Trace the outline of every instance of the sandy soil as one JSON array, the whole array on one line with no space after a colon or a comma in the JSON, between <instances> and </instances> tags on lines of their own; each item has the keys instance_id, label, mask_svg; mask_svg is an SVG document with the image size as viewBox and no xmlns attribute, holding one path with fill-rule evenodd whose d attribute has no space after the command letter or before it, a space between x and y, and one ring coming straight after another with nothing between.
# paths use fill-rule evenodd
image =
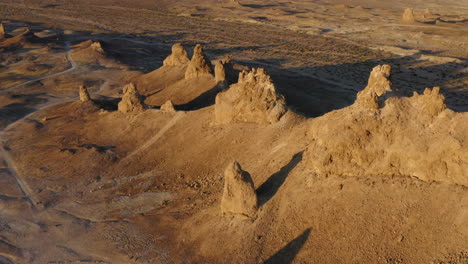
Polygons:
<instances>
[{"instance_id":1,"label":"sandy soil","mask_svg":"<svg viewBox=\"0 0 468 264\"><path fill-rule=\"evenodd\" d=\"M0 140L0 263L468 263L468 215L467 169L468 52L468 4L458 1L368 1L364 0L282 1L141 1L112 0L26 1L0 0L0 17L8 34L0 43ZM235 65L227 82L236 84L238 73L250 67L265 67L279 92L285 96L289 112L276 124L243 123L214 124L214 98L218 92L213 76L184 80L185 67L160 67L175 42L183 43L191 55L194 44L201 43L212 62L231 56ZM423 118L403 101L398 113L386 106L379 116L355 110L356 94L366 86L371 68L381 63L393 66L391 80L395 98L405 98L428 87L439 86L447 107L440 116ZM251 174L259 202L259 209L254 220L222 215L220 208L224 168L235 159ZM116 111L123 85L135 82L148 109L138 114L126 114ZM376 162L359 160L358 147L373 150L370 160L393 159L399 162L385 173L375 167ZM433 153L441 155L440 162L456 158L460 163L441 172L439 164L427 163ZM404 8L414 8L416 22L408 24L400 21ZM87 87L94 102L81 102L77 99L80 84ZM357 173L344 162L349 158L351 164L370 164L365 173ZM177 111L173 113L158 110L168 100L172 100ZM369 126L387 119L387 128ZM384 152L397 149L397 158ZM90 44L98 41L102 52ZM382 138L368 136L381 131ZM337 154L334 160L324 153Z\"/></svg>"}]
</instances>

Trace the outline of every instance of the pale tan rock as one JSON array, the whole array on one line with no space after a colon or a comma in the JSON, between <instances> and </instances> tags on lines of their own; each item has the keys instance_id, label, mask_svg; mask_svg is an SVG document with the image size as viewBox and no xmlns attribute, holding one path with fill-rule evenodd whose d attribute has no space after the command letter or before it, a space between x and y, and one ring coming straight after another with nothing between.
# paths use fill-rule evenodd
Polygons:
<instances>
[{"instance_id":1,"label":"pale tan rock","mask_svg":"<svg viewBox=\"0 0 468 264\"><path fill-rule=\"evenodd\" d=\"M255 217L258 207L258 199L255 190L253 181L249 173L243 170L242 169L238 162L234 161L233 163L229 164L224 173L224 186L223 195L221 201L221 212L224 214L246 217L251 218Z\"/></svg>"},{"instance_id":2,"label":"pale tan rock","mask_svg":"<svg viewBox=\"0 0 468 264\"><path fill-rule=\"evenodd\" d=\"M197 44L194 49L194 53L191 60L188 65L187 69L185 73L185 79L197 78L198 77L205 75L211 75L212 71L211 67L211 63L204 53L201 45Z\"/></svg>"},{"instance_id":3,"label":"pale tan rock","mask_svg":"<svg viewBox=\"0 0 468 264\"><path fill-rule=\"evenodd\" d=\"M391 73L391 65L379 65L373 68L370 74L366 88L361 91L357 94L356 104L360 105L362 107L372 109L378 109L379 105L378 98L388 92L392 92L391 81L389 80Z\"/></svg>"},{"instance_id":4,"label":"pale tan rock","mask_svg":"<svg viewBox=\"0 0 468 264\"><path fill-rule=\"evenodd\" d=\"M406 8L402 16L402 22L407 23L414 23L416 21L414 15L413 9L411 8Z\"/></svg>"},{"instance_id":5,"label":"pale tan rock","mask_svg":"<svg viewBox=\"0 0 468 264\"><path fill-rule=\"evenodd\" d=\"M104 51L100 43L101 42L93 41L91 45L90 44L90 49L94 50L94 51L99 53L104 54Z\"/></svg>"},{"instance_id":6,"label":"pale tan rock","mask_svg":"<svg viewBox=\"0 0 468 264\"><path fill-rule=\"evenodd\" d=\"M172 113L176 112L176 111L173 104L171 100L166 101L161 107L160 110L164 112Z\"/></svg>"},{"instance_id":7,"label":"pale tan rock","mask_svg":"<svg viewBox=\"0 0 468 264\"><path fill-rule=\"evenodd\" d=\"M127 113L138 113L144 111L144 106L141 97L133 83L130 83L123 88L123 93L124 93L121 101L120 101L118 105L118 109L120 112Z\"/></svg>"},{"instance_id":8,"label":"pale tan rock","mask_svg":"<svg viewBox=\"0 0 468 264\"><path fill-rule=\"evenodd\" d=\"M4 38L5 36L5 31L3 23L0 23L0 39Z\"/></svg>"},{"instance_id":9,"label":"pale tan rock","mask_svg":"<svg viewBox=\"0 0 468 264\"><path fill-rule=\"evenodd\" d=\"M269 75L266 74L264 69L253 69L249 72L244 71L240 73L238 83L233 85L228 89L218 94L215 101L215 122L218 124L225 124L235 122L273 123L278 122L283 115L287 112L287 109L284 97L278 93Z\"/></svg>"},{"instance_id":10,"label":"pale tan rock","mask_svg":"<svg viewBox=\"0 0 468 264\"><path fill-rule=\"evenodd\" d=\"M187 51L185 49L180 43L177 43L172 46L172 53L163 61L163 65L166 66L177 66L184 65L190 62Z\"/></svg>"},{"instance_id":11,"label":"pale tan rock","mask_svg":"<svg viewBox=\"0 0 468 264\"><path fill-rule=\"evenodd\" d=\"M224 89L228 87L227 76L228 67L231 66L231 59L229 58L226 59L218 60L215 66L215 80L217 83L219 88Z\"/></svg>"},{"instance_id":12,"label":"pale tan rock","mask_svg":"<svg viewBox=\"0 0 468 264\"><path fill-rule=\"evenodd\" d=\"M432 10L428 8L426 8L424 12L424 17L427 18L432 17L433 15Z\"/></svg>"},{"instance_id":13,"label":"pale tan rock","mask_svg":"<svg viewBox=\"0 0 468 264\"><path fill-rule=\"evenodd\" d=\"M82 86L81 87L80 85L79 90L80 101L84 102L86 101L90 101L91 99L91 98L88 91L86 87Z\"/></svg>"},{"instance_id":14,"label":"pale tan rock","mask_svg":"<svg viewBox=\"0 0 468 264\"><path fill-rule=\"evenodd\" d=\"M447 108L445 102L445 98L440 92L440 87L434 87L432 90L428 88L425 89L422 95L420 95L415 92L411 98L414 106L419 109L424 113L428 114L432 116L436 116L440 113Z\"/></svg>"}]
</instances>

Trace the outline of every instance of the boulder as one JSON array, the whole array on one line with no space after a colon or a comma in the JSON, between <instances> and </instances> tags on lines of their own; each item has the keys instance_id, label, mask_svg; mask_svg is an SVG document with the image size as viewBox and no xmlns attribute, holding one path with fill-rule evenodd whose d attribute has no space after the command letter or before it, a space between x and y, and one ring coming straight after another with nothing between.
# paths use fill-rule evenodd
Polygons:
<instances>
[{"instance_id":1,"label":"boulder","mask_svg":"<svg viewBox=\"0 0 468 264\"><path fill-rule=\"evenodd\" d=\"M194 49L194 53L188 65L187 69L185 73L185 79L190 79L199 77L205 75L211 75L212 72L211 63L204 53L201 45L197 44Z\"/></svg>"},{"instance_id":2,"label":"boulder","mask_svg":"<svg viewBox=\"0 0 468 264\"><path fill-rule=\"evenodd\" d=\"M265 73L264 69L253 69L250 72L244 71L240 73L238 83L233 85L228 89L218 94L215 101L215 123L222 124L236 122L273 123L278 122L287 111L286 103L284 97L277 92L275 86L272 81L270 76Z\"/></svg>"},{"instance_id":3,"label":"boulder","mask_svg":"<svg viewBox=\"0 0 468 264\"><path fill-rule=\"evenodd\" d=\"M224 187L221 202L221 213L231 215L251 218L255 217L258 207L258 199L255 190L253 181L250 174L242 169L238 162L235 161L229 164L224 173Z\"/></svg>"},{"instance_id":4,"label":"boulder","mask_svg":"<svg viewBox=\"0 0 468 264\"><path fill-rule=\"evenodd\" d=\"M180 43L177 43L172 46L172 53L163 61L163 65L166 66L176 66L185 65L190 62L187 51L185 49Z\"/></svg>"},{"instance_id":5,"label":"boulder","mask_svg":"<svg viewBox=\"0 0 468 264\"><path fill-rule=\"evenodd\" d=\"M138 91L133 83L130 83L123 88L123 95L122 99L119 103L118 105L118 109L120 112L127 113L138 113L144 111L144 105L142 101L142 99Z\"/></svg>"}]
</instances>

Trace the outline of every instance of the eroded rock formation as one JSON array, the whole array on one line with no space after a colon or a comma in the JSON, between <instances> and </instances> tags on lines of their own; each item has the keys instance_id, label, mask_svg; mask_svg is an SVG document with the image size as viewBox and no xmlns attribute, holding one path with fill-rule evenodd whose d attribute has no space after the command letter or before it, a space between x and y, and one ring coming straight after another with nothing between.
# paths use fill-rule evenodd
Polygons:
<instances>
[{"instance_id":1,"label":"eroded rock formation","mask_svg":"<svg viewBox=\"0 0 468 264\"><path fill-rule=\"evenodd\" d=\"M215 66L215 80L220 88L224 89L228 87L227 76L227 72L229 67L232 67L230 58L226 58L218 61L217 62Z\"/></svg>"},{"instance_id":2,"label":"eroded rock formation","mask_svg":"<svg viewBox=\"0 0 468 264\"><path fill-rule=\"evenodd\" d=\"M91 99L88 91L86 87L82 86L81 87L80 85L79 90L80 101L84 102L89 101L91 101Z\"/></svg>"},{"instance_id":3,"label":"eroded rock formation","mask_svg":"<svg viewBox=\"0 0 468 264\"><path fill-rule=\"evenodd\" d=\"M166 66L177 66L184 65L190 62L187 51L185 49L180 43L177 43L172 46L172 53L163 61L163 65Z\"/></svg>"},{"instance_id":4,"label":"eroded rock formation","mask_svg":"<svg viewBox=\"0 0 468 264\"><path fill-rule=\"evenodd\" d=\"M364 90L360 91L357 95L356 103L364 108L375 109L379 109L379 97L388 92L392 92L391 83L389 79L391 74L391 65L380 65L375 67L374 67L372 71L368 80L368 84Z\"/></svg>"},{"instance_id":5,"label":"eroded rock formation","mask_svg":"<svg viewBox=\"0 0 468 264\"><path fill-rule=\"evenodd\" d=\"M118 109L120 112L127 113L138 113L143 111L144 109L144 105L142 101L141 97L138 91L133 83L130 83L123 88L123 96L121 101L120 101L118 105Z\"/></svg>"},{"instance_id":6,"label":"eroded rock formation","mask_svg":"<svg viewBox=\"0 0 468 264\"><path fill-rule=\"evenodd\" d=\"M411 8L406 8L402 16L402 22L407 23L414 23L416 21L414 15L413 9Z\"/></svg>"},{"instance_id":7,"label":"eroded rock formation","mask_svg":"<svg viewBox=\"0 0 468 264\"><path fill-rule=\"evenodd\" d=\"M215 111L215 122L219 124L224 124L234 122L274 123L279 121L282 116L286 113L287 109L284 97L278 93L269 75L265 73L264 69L253 69L249 72L244 71L240 73L238 83L233 85L228 89L220 93L216 96Z\"/></svg>"},{"instance_id":8,"label":"eroded rock formation","mask_svg":"<svg viewBox=\"0 0 468 264\"><path fill-rule=\"evenodd\" d=\"M308 147L307 158L309 165L317 174L372 177L374 175L387 175L412 176L424 180L436 180L452 182L467 185L466 171L468 171L468 164L462 161L468 160L468 144L463 140L468 134L468 125L466 113L456 113L447 109L439 88L426 89L423 94L414 93L413 97L390 97L380 104L377 100L382 100L387 96L382 96L385 92L392 91L388 80L389 68L384 65L374 68L369 79L369 84L359 97L353 106L335 111L314 119L311 123L310 135L312 144ZM379 107L378 111L368 112L368 105Z\"/></svg>"},{"instance_id":9,"label":"eroded rock formation","mask_svg":"<svg viewBox=\"0 0 468 264\"><path fill-rule=\"evenodd\" d=\"M185 79L197 78L198 77L205 75L211 75L212 72L211 63L204 53L201 45L197 44L194 49L194 53L188 65L187 69L185 73Z\"/></svg>"},{"instance_id":10,"label":"eroded rock formation","mask_svg":"<svg viewBox=\"0 0 468 264\"><path fill-rule=\"evenodd\" d=\"M221 213L226 214L251 218L255 216L258 209L258 201L253 181L249 173L243 170L238 162L234 161L233 163L229 164L224 173L224 186L223 195L221 201Z\"/></svg>"}]
</instances>

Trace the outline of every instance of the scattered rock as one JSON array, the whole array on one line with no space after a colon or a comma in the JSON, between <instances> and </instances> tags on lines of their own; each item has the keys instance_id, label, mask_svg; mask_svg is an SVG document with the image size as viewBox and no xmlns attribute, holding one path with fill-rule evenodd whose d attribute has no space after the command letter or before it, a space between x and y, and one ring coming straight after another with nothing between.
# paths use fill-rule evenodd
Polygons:
<instances>
[{"instance_id":1,"label":"scattered rock","mask_svg":"<svg viewBox=\"0 0 468 264\"><path fill-rule=\"evenodd\" d=\"M375 109L379 109L379 97L388 92L392 92L391 83L389 79L391 74L391 65L379 65L374 67L370 75L368 80L368 84L364 90L360 91L357 95L356 103L364 108Z\"/></svg>"},{"instance_id":2,"label":"scattered rock","mask_svg":"<svg viewBox=\"0 0 468 264\"><path fill-rule=\"evenodd\" d=\"M190 62L187 51L185 49L180 43L177 43L172 46L172 53L163 61L163 65L166 66L175 66L184 65Z\"/></svg>"},{"instance_id":3,"label":"scattered rock","mask_svg":"<svg viewBox=\"0 0 468 264\"><path fill-rule=\"evenodd\" d=\"M223 195L221 201L221 212L224 214L231 214L250 218L255 217L258 207L258 201L254 186L254 184L250 174L242 169L238 162L234 161L233 163L229 164L224 173L224 186Z\"/></svg>"},{"instance_id":4,"label":"scattered rock","mask_svg":"<svg viewBox=\"0 0 468 264\"><path fill-rule=\"evenodd\" d=\"M265 73L264 69L253 69L249 72L244 71L240 73L238 83L233 85L227 90L220 93L216 96L215 111L215 122L219 124L224 124L234 122L274 123L279 121L282 116L286 113L287 109L284 97L278 93L269 75Z\"/></svg>"},{"instance_id":5,"label":"scattered rock","mask_svg":"<svg viewBox=\"0 0 468 264\"><path fill-rule=\"evenodd\" d=\"M194 49L194 53L191 60L188 65L187 69L185 73L185 79L197 78L198 77L204 75L211 75L212 71L211 67L211 63L204 53L201 45L197 44Z\"/></svg>"},{"instance_id":6,"label":"scattered rock","mask_svg":"<svg viewBox=\"0 0 468 264\"><path fill-rule=\"evenodd\" d=\"M132 82L123 88L123 94L124 92L122 99L119 103L118 105L118 109L120 112L127 113L136 113L141 112L144 110L144 106L142 100L142 99L135 86Z\"/></svg>"},{"instance_id":7,"label":"scattered rock","mask_svg":"<svg viewBox=\"0 0 468 264\"><path fill-rule=\"evenodd\" d=\"M86 87L82 86L81 87L80 85L79 90L80 101L84 102L86 101L90 101L91 99L88 91Z\"/></svg>"},{"instance_id":8,"label":"scattered rock","mask_svg":"<svg viewBox=\"0 0 468 264\"><path fill-rule=\"evenodd\" d=\"M160 110L164 112L172 113L176 112L176 111L173 104L171 100L167 100L161 107Z\"/></svg>"},{"instance_id":9,"label":"scattered rock","mask_svg":"<svg viewBox=\"0 0 468 264\"><path fill-rule=\"evenodd\" d=\"M402 16L402 22L407 23L414 23L416 21L414 15L413 9L411 8L406 8Z\"/></svg>"}]
</instances>

